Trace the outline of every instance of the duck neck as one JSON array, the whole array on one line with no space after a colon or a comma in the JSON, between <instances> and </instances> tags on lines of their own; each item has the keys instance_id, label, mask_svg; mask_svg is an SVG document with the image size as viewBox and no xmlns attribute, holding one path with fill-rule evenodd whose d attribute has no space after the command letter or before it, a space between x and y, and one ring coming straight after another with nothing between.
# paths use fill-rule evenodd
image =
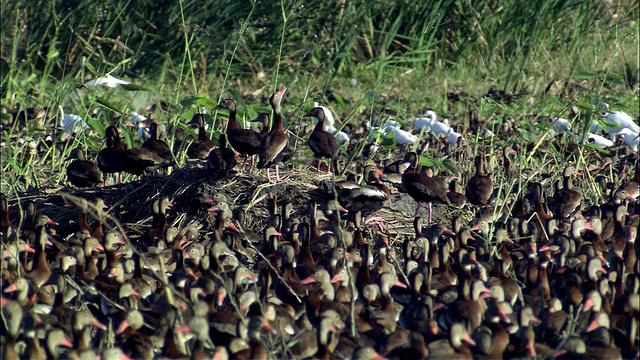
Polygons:
<instances>
[{"instance_id":1,"label":"duck neck","mask_svg":"<svg viewBox=\"0 0 640 360\"><path fill-rule=\"evenodd\" d=\"M230 129L238 129L239 127L236 116L236 110L235 106L233 107L228 109L229 111L229 118L227 126L227 131Z\"/></svg>"}]
</instances>

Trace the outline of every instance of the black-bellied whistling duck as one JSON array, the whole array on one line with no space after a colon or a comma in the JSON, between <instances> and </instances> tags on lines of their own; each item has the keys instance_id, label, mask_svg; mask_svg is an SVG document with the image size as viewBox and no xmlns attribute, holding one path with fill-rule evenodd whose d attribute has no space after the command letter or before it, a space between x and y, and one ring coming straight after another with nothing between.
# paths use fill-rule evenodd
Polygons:
<instances>
[{"instance_id":1,"label":"black-bellied whistling duck","mask_svg":"<svg viewBox=\"0 0 640 360\"><path fill-rule=\"evenodd\" d=\"M133 358L126 355L124 351L119 347L112 347L108 348L105 348L102 352L99 358L103 360L133 360ZM92 350L87 352L87 358L98 358Z\"/></svg>"},{"instance_id":2,"label":"black-bellied whistling duck","mask_svg":"<svg viewBox=\"0 0 640 360\"><path fill-rule=\"evenodd\" d=\"M219 147L210 151L207 157L207 161L209 169L216 175L222 175L227 173L236 166L236 159L234 151L226 147L227 141L225 134L221 134L218 140L219 142Z\"/></svg>"},{"instance_id":3,"label":"black-bellied whistling duck","mask_svg":"<svg viewBox=\"0 0 640 360\"><path fill-rule=\"evenodd\" d=\"M236 102L232 99L225 99L212 110L228 109L229 113L229 118L226 130L227 140L234 150L244 155L244 161L242 167L243 171L248 156L252 156L252 163L251 167L253 167L253 156L257 154L260 148L261 138L259 134L250 129L242 129L239 125L236 118Z\"/></svg>"},{"instance_id":4,"label":"black-bellied whistling duck","mask_svg":"<svg viewBox=\"0 0 640 360\"><path fill-rule=\"evenodd\" d=\"M35 246L35 253L31 271L26 275L32 279L34 283L38 288L48 280L51 275L51 271L47 263L45 246L47 242L47 236L45 225L40 225L36 230L38 234Z\"/></svg>"},{"instance_id":5,"label":"black-bellied whistling duck","mask_svg":"<svg viewBox=\"0 0 640 360\"><path fill-rule=\"evenodd\" d=\"M258 168L267 168L267 175L269 182L273 182L270 176L269 167L274 164L276 165L276 182L280 182L278 163L286 150L288 143L288 137L284 129L281 111L281 102L285 92L286 92L286 87L282 87L279 91L273 94L270 99L270 103L273 109L274 113L273 123L271 129L267 135L263 137L260 147L259 154L260 159L257 165Z\"/></svg>"},{"instance_id":6,"label":"black-bellied whistling duck","mask_svg":"<svg viewBox=\"0 0 640 360\"><path fill-rule=\"evenodd\" d=\"M446 189L442 187L440 183L432 178L424 174L418 173L416 169L418 162L418 155L414 152L410 152L407 157L410 165L404 173L402 178L402 182L409 195L417 202L417 207L414 216L418 216L421 205L421 202L428 202L429 216L429 224L432 219L432 202L437 202L445 204L450 204L449 200L446 195Z\"/></svg>"},{"instance_id":7,"label":"black-bellied whistling duck","mask_svg":"<svg viewBox=\"0 0 640 360\"><path fill-rule=\"evenodd\" d=\"M394 306L394 302L390 292L391 286L397 286L402 288L406 288L406 285L399 281L396 275L392 273L387 272L382 274L379 279L379 285L382 301L382 308L374 312L373 318L376 324L377 324L383 328L385 333L391 333L395 332L397 325L397 311Z\"/></svg>"},{"instance_id":8,"label":"black-bellied whistling duck","mask_svg":"<svg viewBox=\"0 0 640 360\"><path fill-rule=\"evenodd\" d=\"M463 193L462 187L456 179L452 179L449 183L448 187L448 191L446 193L450 203L456 205L460 207L464 206L468 201L466 197Z\"/></svg>"},{"instance_id":9,"label":"black-bellied whistling duck","mask_svg":"<svg viewBox=\"0 0 640 360\"><path fill-rule=\"evenodd\" d=\"M46 355L43 357L39 355L34 356L34 358L45 358L56 359L60 356L61 352L57 347L62 346L69 348L73 346L69 339L65 334L63 330L58 328L53 328L48 331L45 338L46 346L43 350L45 351L43 355ZM37 342L37 336L36 339Z\"/></svg>"},{"instance_id":10,"label":"black-bellied whistling duck","mask_svg":"<svg viewBox=\"0 0 640 360\"><path fill-rule=\"evenodd\" d=\"M376 352L374 348L369 346L365 346L367 347L361 347L356 350L353 355L352 359L357 360L383 360L386 358L385 357Z\"/></svg>"},{"instance_id":11,"label":"black-bellied whistling duck","mask_svg":"<svg viewBox=\"0 0 640 360\"><path fill-rule=\"evenodd\" d=\"M149 133L150 137L141 145L141 148L149 150L153 152L167 161L171 161L172 159L171 149L165 141L159 139L158 132L158 124L155 122L151 122L149 125Z\"/></svg>"},{"instance_id":12,"label":"black-bellied whistling duck","mask_svg":"<svg viewBox=\"0 0 640 360\"><path fill-rule=\"evenodd\" d=\"M151 338L139 330L145 325L145 322L143 316L138 310L130 310L125 316L115 332L119 338L119 342L123 347L123 351L132 358L149 359L153 358L153 344Z\"/></svg>"},{"instance_id":13,"label":"black-bellied whistling duck","mask_svg":"<svg viewBox=\"0 0 640 360\"><path fill-rule=\"evenodd\" d=\"M317 123L308 140L308 144L314 155L314 157L318 158L318 165L317 169L319 173L322 158L329 158L327 173L330 173L331 165L333 162L335 171L338 171L336 162L339 151L339 145L334 135L324 131L324 125L325 117L324 110L320 107L315 107L302 117L312 117L316 119Z\"/></svg>"},{"instance_id":14,"label":"black-bellied whistling duck","mask_svg":"<svg viewBox=\"0 0 640 360\"><path fill-rule=\"evenodd\" d=\"M567 219L572 216L578 211L580 210L581 204L581 198L580 193L573 188L571 178L572 175L581 175L581 173L577 171L573 165L568 165L563 172L563 188L556 191L553 198L554 202L554 213L555 217L561 220Z\"/></svg>"},{"instance_id":15,"label":"black-bellied whistling duck","mask_svg":"<svg viewBox=\"0 0 640 360\"><path fill-rule=\"evenodd\" d=\"M475 156L475 164L476 170L474 175L467 182L465 189L465 193L466 197L471 204L479 206L483 206L487 204L493 193L493 182L490 176L484 174L483 166L484 160L482 155Z\"/></svg>"},{"instance_id":16,"label":"black-bellied whistling duck","mask_svg":"<svg viewBox=\"0 0 640 360\"><path fill-rule=\"evenodd\" d=\"M162 167L166 167L171 164L171 160L167 160L153 151L143 148L131 148L133 149L128 149L122 152L121 165L123 171L130 174L139 176L152 170Z\"/></svg>"},{"instance_id":17,"label":"black-bellied whistling duck","mask_svg":"<svg viewBox=\"0 0 640 360\"><path fill-rule=\"evenodd\" d=\"M114 126L109 126L105 131L105 141L106 147L98 152L97 163L100 170L105 176L104 180L106 184L106 174L115 173L119 173L123 171L123 168L121 163L122 153L126 149L125 145L121 142L117 128Z\"/></svg>"},{"instance_id":18,"label":"black-bellied whistling duck","mask_svg":"<svg viewBox=\"0 0 640 360\"><path fill-rule=\"evenodd\" d=\"M205 159L208 155L211 150L215 148L215 144L209 137L206 132L204 114L194 114L191 120L187 125L195 124L198 128L198 136L196 140L191 144L187 150L187 156L192 159Z\"/></svg>"},{"instance_id":19,"label":"black-bellied whistling duck","mask_svg":"<svg viewBox=\"0 0 640 360\"><path fill-rule=\"evenodd\" d=\"M91 187L101 182L101 177L97 165L93 162L85 159L84 152L79 148L75 148L65 160L74 160L67 166L66 171L68 179L74 186L81 187Z\"/></svg>"},{"instance_id":20,"label":"black-bellied whistling duck","mask_svg":"<svg viewBox=\"0 0 640 360\"><path fill-rule=\"evenodd\" d=\"M3 319L5 319L1 328L3 334L6 334L6 339L3 343L2 350L2 355L3 359L11 360L15 360L19 359L18 353L16 347L18 338L21 332L24 313L22 306L17 302L11 301L2 304L2 311Z\"/></svg>"},{"instance_id":21,"label":"black-bellied whistling duck","mask_svg":"<svg viewBox=\"0 0 640 360\"><path fill-rule=\"evenodd\" d=\"M476 344L469 334L464 325L459 323L454 323L449 330L449 339L437 340L427 345L429 352L431 358L438 359L450 358L461 359L472 359L473 357L471 352L467 345L475 346Z\"/></svg>"},{"instance_id":22,"label":"black-bellied whistling duck","mask_svg":"<svg viewBox=\"0 0 640 360\"><path fill-rule=\"evenodd\" d=\"M73 316L71 322L72 326L74 349L79 351L89 349L91 345L92 335L92 330L89 326L95 327L102 330L106 330L106 326L98 321L89 310L78 310Z\"/></svg>"},{"instance_id":23,"label":"black-bellied whistling duck","mask_svg":"<svg viewBox=\"0 0 640 360\"><path fill-rule=\"evenodd\" d=\"M210 328L209 324L206 318L202 317L194 317L186 323L175 330L178 333L188 331L192 332L196 335L191 354L195 358L212 358L211 352L215 347L215 346L209 334Z\"/></svg>"},{"instance_id":24,"label":"black-bellied whistling duck","mask_svg":"<svg viewBox=\"0 0 640 360\"><path fill-rule=\"evenodd\" d=\"M167 197L162 197L155 200L152 204L152 209L153 215L151 228L148 232L154 236L163 235L168 225L166 214L167 209L171 208L172 204Z\"/></svg>"},{"instance_id":25,"label":"black-bellied whistling duck","mask_svg":"<svg viewBox=\"0 0 640 360\"><path fill-rule=\"evenodd\" d=\"M448 322L452 324L461 322L466 325L467 330L472 330L479 326L482 318L487 308L484 299L490 296L489 289L479 280L474 281L461 279L459 282L459 288L458 299L448 306L446 315Z\"/></svg>"},{"instance_id":26,"label":"black-bellied whistling duck","mask_svg":"<svg viewBox=\"0 0 640 360\"><path fill-rule=\"evenodd\" d=\"M381 172L373 165L365 167L363 172L367 185L361 186L346 186L338 189L338 199L344 204L344 208L353 213L360 211L362 213L371 214L389 204L390 193L388 188L384 185L380 179ZM373 217L365 220L365 224L376 224L380 226L382 231L386 231L382 223L382 218L377 217Z\"/></svg>"},{"instance_id":27,"label":"black-bellied whistling duck","mask_svg":"<svg viewBox=\"0 0 640 360\"><path fill-rule=\"evenodd\" d=\"M318 348L316 354L312 359L333 359L333 351L337 345L338 337L336 336L332 338L330 337L330 333L337 333L346 327L338 312L330 310L322 312L317 334L318 336Z\"/></svg>"}]
</instances>

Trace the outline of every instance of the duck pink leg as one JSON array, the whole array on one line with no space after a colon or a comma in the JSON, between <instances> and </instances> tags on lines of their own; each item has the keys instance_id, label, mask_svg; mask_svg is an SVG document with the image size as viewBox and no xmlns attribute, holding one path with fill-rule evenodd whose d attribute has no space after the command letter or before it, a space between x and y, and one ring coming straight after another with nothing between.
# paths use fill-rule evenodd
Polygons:
<instances>
[{"instance_id":1,"label":"duck pink leg","mask_svg":"<svg viewBox=\"0 0 640 360\"><path fill-rule=\"evenodd\" d=\"M241 172L245 172L245 166L247 161L247 157L245 154L244 158L243 163L241 167Z\"/></svg>"},{"instance_id":2,"label":"duck pink leg","mask_svg":"<svg viewBox=\"0 0 640 360\"><path fill-rule=\"evenodd\" d=\"M414 216L414 218L418 216L419 214L419 212L421 207L421 203L419 202L417 202L417 205L416 210Z\"/></svg>"},{"instance_id":3,"label":"duck pink leg","mask_svg":"<svg viewBox=\"0 0 640 360\"><path fill-rule=\"evenodd\" d=\"M251 158L250 170L249 173L252 173L253 171L253 170L255 163L255 155L252 155Z\"/></svg>"},{"instance_id":4,"label":"duck pink leg","mask_svg":"<svg viewBox=\"0 0 640 360\"><path fill-rule=\"evenodd\" d=\"M375 217L371 217L366 220L365 219L365 224L368 225L374 224L375 225L379 228L381 232L386 232L387 230L387 228L382 217L377 217L373 216Z\"/></svg>"},{"instance_id":5,"label":"duck pink leg","mask_svg":"<svg viewBox=\"0 0 640 360\"><path fill-rule=\"evenodd\" d=\"M327 174L331 174L331 160L329 160L328 163Z\"/></svg>"},{"instance_id":6,"label":"duck pink leg","mask_svg":"<svg viewBox=\"0 0 640 360\"><path fill-rule=\"evenodd\" d=\"M432 203L430 203L432 202L428 203L429 221L429 225L432 221Z\"/></svg>"},{"instance_id":7,"label":"duck pink leg","mask_svg":"<svg viewBox=\"0 0 640 360\"><path fill-rule=\"evenodd\" d=\"M270 183L274 183L274 182L271 177L270 174L270 170L271 169L267 168L267 174L268 182Z\"/></svg>"},{"instance_id":8,"label":"duck pink leg","mask_svg":"<svg viewBox=\"0 0 640 360\"><path fill-rule=\"evenodd\" d=\"M276 182L280 182L282 181L279 175L279 167L280 166L276 165Z\"/></svg>"}]
</instances>

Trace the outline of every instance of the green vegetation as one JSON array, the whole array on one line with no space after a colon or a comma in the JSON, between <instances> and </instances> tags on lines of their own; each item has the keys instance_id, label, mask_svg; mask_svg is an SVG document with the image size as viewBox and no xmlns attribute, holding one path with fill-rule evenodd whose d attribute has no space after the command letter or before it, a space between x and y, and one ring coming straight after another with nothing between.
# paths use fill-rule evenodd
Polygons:
<instances>
[{"instance_id":1,"label":"green vegetation","mask_svg":"<svg viewBox=\"0 0 640 360\"><path fill-rule=\"evenodd\" d=\"M529 131L536 128L522 116L535 113L544 117L564 115L573 104L588 113L583 124L575 124L579 134L585 129L599 103L606 100L614 107L638 117L638 17L640 13L637 1L494 1L472 2L467 0L418 2L410 1L135 1L105 0L99 1L2 2L2 105L5 110L20 112L37 105L51 109L42 124L11 122L11 115L4 112L2 158L2 190L26 188L27 181L61 183L63 159L78 142L90 150L90 159L102 146L101 135L108 124L162 100L168 104L168 112L155 111L155 120L168 125L168 139L173 142L176 128L188 129L183 125L200 106L213 107L220 98L231 96L239 101L240 118L250 118L268 108L264 100L277 86L288 85L290 95L284 107L291 126L316 100L333 107L342 125L375 119L383 122L388 116L405 122L431 108L454 123L466 122L470 101L452 102L447 96L467 93L475 99L473 106L489 128L499 127L504 118L523 123L524 138L536 139ZM90 127L59 153L44 140L52 126L59 126L59 106L84 118ZM129 81L136 85L116 88L78 88L81 83L107 74ZM517 102L503 103L481 97L492 87L523 95ZM39 161L29 157L30 138L38 145ZM218 134L222 125L213 115L211 131ZM124 133L129 146L134 144L133 131Z\"/></svg>"}]
</instances>

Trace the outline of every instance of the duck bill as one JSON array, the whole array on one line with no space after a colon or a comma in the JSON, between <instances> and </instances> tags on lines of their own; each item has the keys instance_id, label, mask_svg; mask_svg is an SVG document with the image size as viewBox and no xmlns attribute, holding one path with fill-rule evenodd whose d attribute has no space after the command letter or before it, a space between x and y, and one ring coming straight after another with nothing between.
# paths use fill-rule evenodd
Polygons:
<instances>
[{"instance_id":1,"label":"duck bill","mask_svg":"<svg viewBox=\"0 0 640 360\"><path fill-rule=\"evenodd\" d=\"M285 93L287 89L287 88L283 86L277 93L281 98Z\"/></svg>"},{"instance_id":2,"label":"duck bill","mask_svg":"<svg viewBox=\"0 0 640 360\"><path fill-rule=\"evenodd\" d=\"M90 324L91 325L98 328L102 330L106 330L106 326L98 321L98 320L94 318L96 317L92 317Z\"/></svg>"},{"instance_id":3,"label":"duck bill","mask_svg":"<svg viewBox=\"0 0 640 360\"><path fill-rule=\"evenodd\" d=\"M73 345L70 341L66 336L63 336L63 337L60 342L60 346L63 346L68 348L72 348L73 346Z\"/></svg>"},{"instance_id":4,"label":"duck bill","mask_svg":"<svg viewBox=\"0 0 640 360\"><path fill-rule=\"evenodd\" d=\"M190 325L187 323L186 323L177 328L176 329L175 331L176 333L189 332L191 331Z\"/></svg>"},{"instance_id":5,"label":"duck bill","mask_svg":"<svg viewBox=\"0 0 640 360\"><path fill-rule=\"evenodd\" d=\"M468 333L466 330L463 336L463 340L469 344L473 346L477 345L476 344L475 342Z\"/></svg>"},{"instance_id":6,"label":"duck bill","mask_svg":"<svg viewBox=\"0 0 640 360\"><path fill-rule=\"evenodd\" d=\"M305 284L310 284L315 282L317 280L312 276L309 277L301 281L301 283L307 285Z\"/></svg>"},{"instance_id":7,"label":"duck bill","mask_svg":"<svg viewBox=\"0 0 640 360\"><path fill-rule=\"evenodd\" d=\"M331 283L335 283L340 281L341 279L339 274L337 274L331 279Z\"/></svg>"},{"instance_id":8,"label":"duck bill","mask_svg":"<svg viewBox=\"0 0 640 360\"><path fill-rule=\"evenodd\" d=\"M393 285L396 286L403 288L406 288L407 287L404 283L400 282L400 280L396 278L396 279Z\"/></svg>"},{"instance_id":9,"label":"duck bill","mask_svg":"<svg viewBox=\"0 0 640 360\"><path fill-rule=\"evenodd\" d=\"M120 334L126 330L129 326L129 325L127 320L123 320L120 324L117 330L116 329L116 334Z\"/></svg>"},{"instance_id":10,"label":"duck bill","mask_svg":"<svg viewBox=\"0 0 640 360\"><path fill-rule=\"evenodd\" d=\"M8 293L17 291L18 289L17 284L13 283L15 284L12 284L6 288L5 287L4 293Z\"/></svg>"}]
</instances>

